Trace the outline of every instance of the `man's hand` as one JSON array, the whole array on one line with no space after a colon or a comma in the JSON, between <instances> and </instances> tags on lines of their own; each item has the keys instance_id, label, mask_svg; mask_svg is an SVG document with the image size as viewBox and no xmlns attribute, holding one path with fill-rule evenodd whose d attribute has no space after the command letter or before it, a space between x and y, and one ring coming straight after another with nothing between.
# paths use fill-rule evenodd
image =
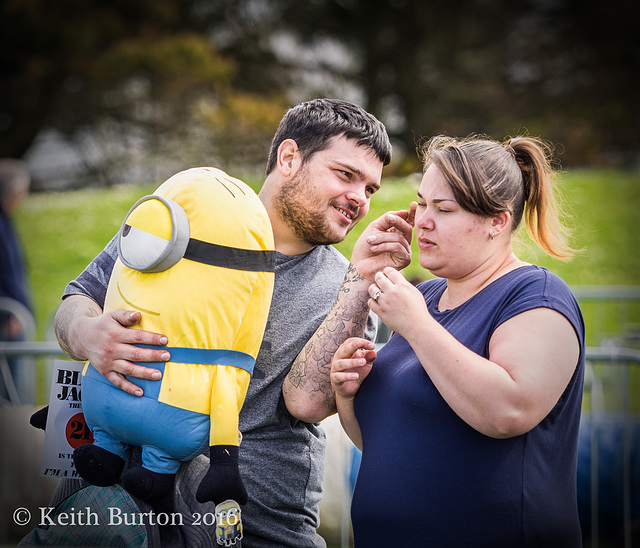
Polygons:
<instances>
[{"instance_id":1,"label":"man's hand","mask_svg":"<svg viewBox=\"0 0 640 548\"><path fill-rule=\"evenodd\" d=\"M414 221L417 204L413 202L408 210L389 212L371 223L364 231L356 243L352 252L351 263L361 276L372 282L375 274L388 266L400 270L408 265L411 261L411 245Z\"/></svg>"},{"instance_id":2,"label":"man's hand","mask_svg":"<svg viewBox=\"0 0 640 548\"><path fill-rule=\"evenodd\" d=\"M165 346L168 341L166 336L137 329L128 328L141 322L141 313L121 310L104 313L94 301L84 296L74 295L66 298L57 311L55 321L55 330L61 347L70 358L81 361L89 360L96 369L116 386L132 395L143 396L143 389L127 380L124 376L152 380L161 379L161 372L155 369L139 365L133 362L165 362L171 357L166 349L149 349L133 346L139 344Z\"/></svg>"}]
</instances>

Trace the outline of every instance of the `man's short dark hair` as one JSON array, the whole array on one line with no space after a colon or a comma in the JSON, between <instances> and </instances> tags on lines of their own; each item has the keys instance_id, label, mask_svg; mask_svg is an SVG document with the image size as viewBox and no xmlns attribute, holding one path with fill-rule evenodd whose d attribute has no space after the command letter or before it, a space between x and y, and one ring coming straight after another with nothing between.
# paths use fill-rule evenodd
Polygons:
<instances>
[{"instance_id":1,"label":"man's short dark hair","mask_svg":"<svg viewBox=\"0 0 640 548\"><path fill-rule=\"evenodd\" d=\"M307 160L315 153L325 149L332 138L343 135L349 139L353 139L358 145L371 148L384 165L389 165L392 149L386 129L378 119L356 104L336 99L314 99L300 104L288 110L281 122L272 141L266 170L267 176L275 168L278 148L283 141L291 139L296 142L303 156L303 161Z\"/></svg>"}]
</instances>

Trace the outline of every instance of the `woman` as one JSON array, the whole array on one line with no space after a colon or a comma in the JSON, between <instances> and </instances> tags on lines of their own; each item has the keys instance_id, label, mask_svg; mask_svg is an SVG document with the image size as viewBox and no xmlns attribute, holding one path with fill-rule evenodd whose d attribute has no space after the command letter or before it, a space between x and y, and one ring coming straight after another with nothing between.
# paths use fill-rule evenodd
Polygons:
<instances>
[{"instance_id":1,"label":"woman","mask_svg":"<svg viewBox=\"0 0 640 548\"><path fill-rule=\"evenodd\" d=\"M519 260L512 251L512 236L524 217L530 235L547 253L566 259L571 253L556 207L547 150L541 140L525 137L512 138L506 145L480 138L457 140L437 136L425 147L425 173L419 188L415 225L420 265L438 277L415 287L393 268L378 272L369 290L371 308L394 333L375 360L374 346L363 339L348 339L333 358L331 376L343 428L364 453L351 508L356 547L397 546L581 547L576 498L576 463L584 364L584 324L578 304L565 283L548 270ZM355 247L382 244L365 233Z\"/></svg>"}]
</instances>

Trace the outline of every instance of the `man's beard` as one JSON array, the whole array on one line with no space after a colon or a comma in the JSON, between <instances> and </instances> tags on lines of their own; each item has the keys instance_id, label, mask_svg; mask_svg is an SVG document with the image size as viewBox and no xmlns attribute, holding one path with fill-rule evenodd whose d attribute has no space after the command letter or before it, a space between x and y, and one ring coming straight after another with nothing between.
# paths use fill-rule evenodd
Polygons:
<instances>
[{"instance_id":1,"label":"man's beard","mask_svg":"<svg viewBox=\"0 0 640 548\"><path fill-rule=\"evenodd\" d=\"M296 237L311 245L326 245L338 243L344 239L344 235L331 230L331 227L324 215L326 211L326 204L321 204L317 197L312 194L311 190L312 186L306 168L300 174L284 182L275 200L279 216L289 227Z\"/></svg>"}]
</instances>

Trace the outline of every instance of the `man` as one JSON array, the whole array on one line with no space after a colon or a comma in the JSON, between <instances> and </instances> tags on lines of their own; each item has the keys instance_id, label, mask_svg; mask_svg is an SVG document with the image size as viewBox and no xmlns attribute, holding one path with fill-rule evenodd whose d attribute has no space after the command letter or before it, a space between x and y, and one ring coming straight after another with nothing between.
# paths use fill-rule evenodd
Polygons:
<instances>
[{"instance_id":1,"label":"man","mask_svg":"<svg viewBox=\"0 0 640 548\"><path fill-rule=\"evenodd\" d=\"M336 412L329 376L331 357L339 345L350 336L373 336L375 328L369 318L367 290L375 272L388 265L402 267L410 261L411 219L408 211L389 214L370 225L363 236L371 245L364 255L353 257L351 265L331 244L342 241L357 222L368 213L370 198L379 188L383 166L390 162L391 147L383 124L356 105L338 100L319 99L298 105L286 113L274 137L268 161L266 178L259 195L272 222L277 253L274 294L264 338L240 418L240 427L243 437L240 447L240 468L250 499L242 511L245 548L273 546L299 548L325 545L316 532L318 524L318 503L322 494L325 437L317 422ZM70 357L80 360L88 359L106 378L125 391L140 396L143 391L124 376L157 380L160 371L133 363L166 361L170 356L165 350L140 348L134 344L167 345L166 336L126 328L140 321L140 312L118 311L102 314L102 302L115 257L113 241L67 288L55 322L59 342ZM177 492L194 512L212 512L212 507L196 503L192 493L208 467L207 457L202 456L180 467Z\"/></svg>"}]
</instances>

